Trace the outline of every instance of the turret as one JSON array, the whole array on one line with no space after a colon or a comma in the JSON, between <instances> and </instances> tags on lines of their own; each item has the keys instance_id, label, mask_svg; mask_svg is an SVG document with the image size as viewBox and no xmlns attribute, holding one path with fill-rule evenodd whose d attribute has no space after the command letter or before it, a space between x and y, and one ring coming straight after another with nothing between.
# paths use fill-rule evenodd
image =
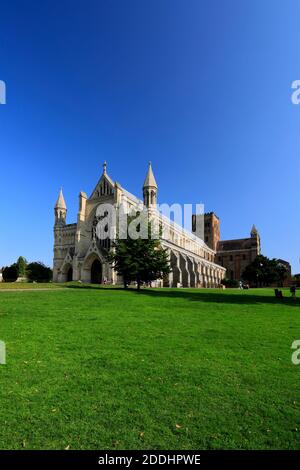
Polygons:
<instances>
[{"instance_id":1,"label":"turret","mask_svg":"<svg viewBox=\"0 0 300 470\"><path fill-rule=\"evenodd\" d=\"M151 162L149 162L149 165L146 177L144 182L143 189L143 195L144 205L148 208L155 208L157 203L157 185L152 169Z\"/></svg>"},{"instance_id":2,"label":"turret","mask_svg":"<svg viewBox=\"0 0 300 470\"><path fill-rule=\"evenodd\" d=\"M257 230L255 225L253 225L251 231L252 244L256 251L256 255L260 255L261 253L261 244L259 232Z\"/></svg>"},{"instance_id":3,"label":"turret","mask_svg":"<svg viewBox=\"0 0 300 470\"><path fill-rule=\"evenodd\" d=\"M85 220L86 212L86 206L87 196L85 192L81 191L79 194L79 206L78 219L78 223Z\"/></svg>"},{"instance_id":4,"label":"turret","mask_svg":"<svg viewBox=\"0 0 300 470\"><path fill-rule=\"evenodd\" d=\"M251 231L251 238L255 238L259 236L258 232L255 225L253 224Z\"/></svg>"},{"instance_id":5,"label":"turret","mask_svg":"<svg viewBox=\"0 0 300 470\"><path fill-rule=\"evenodd\" d=\"M55 225L65 225L66 223L66 219L67 209L62 190L61 188L59 194L54 210L55 216Z\"/></svg>"}]
</instances>

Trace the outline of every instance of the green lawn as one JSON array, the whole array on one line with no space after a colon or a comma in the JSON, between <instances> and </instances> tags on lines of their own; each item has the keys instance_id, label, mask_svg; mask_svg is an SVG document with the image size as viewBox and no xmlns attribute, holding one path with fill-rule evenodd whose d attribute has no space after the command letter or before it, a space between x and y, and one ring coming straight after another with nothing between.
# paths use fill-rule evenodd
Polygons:
<instances>
[{"instance_id":1,"label":"green lawn","mask_svg":"<svg viewBox=\"0 0 300 470\"><path fill-rule=\"evenodd\" d=\"M164 449L300 449L300 367L291 363L291 343L300 338L300 299L293 301L286 290L286 298L281 302L273 298L273 290L228 291L183 289L144 290L140 292L82 287L47 291L0 292L0 338L7 344L7 365L0 365L0 449Z\"/></svg>"},{"instance_id":2,"label":"green lawn","mask_svg":"<svg viewBox=\"0 0 300 470\"><path fill-rule=\"evenodd\" d=\"M18 282L0 282L0 291L3 290L21 290L28 289L32 290L33 289L43 289L41 290L65 287L65 285L64 284L44 283L40 283Z\"/></svg>"}]
</instances>

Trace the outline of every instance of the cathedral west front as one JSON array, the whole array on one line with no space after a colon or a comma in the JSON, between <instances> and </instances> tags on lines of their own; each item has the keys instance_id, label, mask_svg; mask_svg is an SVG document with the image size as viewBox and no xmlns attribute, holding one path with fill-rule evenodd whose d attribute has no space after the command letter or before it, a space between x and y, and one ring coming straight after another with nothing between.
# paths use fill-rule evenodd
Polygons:
<instances>
[{"instance_id":1,"label":"cathedral west front","mask_svg":"<svg viewBox=\"0 0 300 470\"><path fill-rule=\"evenodd\" d=\"M162 228L161 245L168 251L172 272L163 280L158 280L154 285L161 287L218 287L226 276L226 267L222 266L222 260L217 253L219 240L215 243L211 243L218 235L219 227L216 226L217 233L207 237L207 229L204 230L205 237L201 237L183 228L157 210L157 199L158 187L150 163L142 189L143 199L138 198L129 192L118 183L113 181L108 174L105 162L102 174L96 186L89 197L85 192L79 192L79 207L76 223L67 224L67 207L61 189L55 207L53 281L58 282L77 281L100 284L101 283L122 284L122 280L107 261L105 254L110 248L114 237L98 239L95 228L97 209L104 204L111 204L117 212L122 205L132 210L142 206L146 208L152 218L156 218ZM110 233L116 233L114 227L110 227ZM207 214L203 218L207 226Z\"/></svg>"}]
</instances>

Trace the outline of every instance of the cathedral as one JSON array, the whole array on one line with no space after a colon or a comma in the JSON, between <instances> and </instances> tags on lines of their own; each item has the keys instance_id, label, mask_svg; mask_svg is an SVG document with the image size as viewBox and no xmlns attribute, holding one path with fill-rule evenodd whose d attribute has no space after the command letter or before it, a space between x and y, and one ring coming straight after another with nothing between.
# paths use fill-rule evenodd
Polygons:
<instances>
[{"instance_id":1,"label":"cathedral","mask_svg":"<svg viewBox=\"0 0 300 470\"><path fill-rule=\"evenodd\" d=\"M117 212L122 204L133 209L141 206L146 207L152 218L156 218L162 228L161 241L163 248L168 251L172 272L163 280L159 280L153 284L159 287L219 287L226 274L226 268L220 264L216 263L216 247L210 246L200 237L182 227L156 210L158 188L150 162L142 190L143 201L126 190L118 183L113 181L107 172L107 166L104 162L103 173L89 198L85 192L79 192L79 208L76 223L67 224L67 207L61 189L55 207L53 282L79 281L89 283L101 283L122 284L122 281L106 259L105 252L110 248L112 239L98 239L95 233L95 224L97 208L102 204L112 204Z\"/></svg>"},{"instance_id":2,"label":"cathedral","mask_svg":"<svg viewBox=\"0 0 300 470\"><path fill-rule=\"evenodd\" d=\"M210 212L205 214L204 215L204 236L203 238L206 244L213 249L216 253L215 259L218 264L226 268L226 278L235 281L240 281L246 267L253 262L256 257L261 254L261 247L260 236L254 224L253 225L249 236L250 237L230 240L220 240L220 220L214 212ZM193 215L192 231L195 231L195 227L197 226L197 220L199 216Z\"/></svg>"}]
</instances>

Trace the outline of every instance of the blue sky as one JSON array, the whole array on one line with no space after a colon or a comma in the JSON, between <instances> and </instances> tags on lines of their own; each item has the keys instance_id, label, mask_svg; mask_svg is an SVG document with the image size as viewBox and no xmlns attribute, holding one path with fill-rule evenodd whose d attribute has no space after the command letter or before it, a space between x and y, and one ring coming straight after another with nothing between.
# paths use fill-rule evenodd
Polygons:
<instances>
[{"instance_id":1,"label":"blue sky","mask_svg":"<svg viewBox=\"0 0 300 470\"><path fill-rule=\"evenodd\" d=\"M214 210L221 219L222 239L245 237L255 223L261 235L263 254L283 258L292 262L294 272L299 272L300 106L291 104L291 82L300 78L300 5L299 1L259 0L135 0L20 1L1 1L0 56L0 78L7 84L7 105L0 105L0 152L1 164L0 207L1 219L0 242L0 265L11 263L20 255L52 264L53 207L61 185L68 205L68 222L75 222L78 208L78 192L83 190L90 194L101 173L103 160L107 159L109 175L136 195L140 195L148 161L151 160L159 188L159 202L204 203L207 211Z\"/></svg>"}]
</instances>

